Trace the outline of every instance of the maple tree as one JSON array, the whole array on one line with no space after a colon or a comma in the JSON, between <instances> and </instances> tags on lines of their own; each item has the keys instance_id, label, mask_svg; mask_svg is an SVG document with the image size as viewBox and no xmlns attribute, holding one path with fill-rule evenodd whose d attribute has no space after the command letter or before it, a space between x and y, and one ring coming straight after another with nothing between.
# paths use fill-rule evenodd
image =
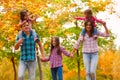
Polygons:
<instances>
[{"instance_id":1,"label":"maple tree","mask_svg":"<svg viewBox=\"0 0 120 80\"><path fill-rule=\"evenodd\" d=\"M2 0L0 3L0 7L1 5L4 9L0 12L0 27L1 25L0 32L0 57L1 61L4 57L10 58L14 56L15 63L16 65L18 64L19 54L13 54L12 50L11 50L14 45L16 36L20 30L20 28L18 25L20 18L19 14L21 10L26 9L32 13L33 15L37 15L38 17L42 19L43 20L35 23L34 23L33 27L36 31L40 37L45 49L46 53L49 53L50 41L51 37L55 35L60 36L63 40L62 45L66 47L66 49L71 50L73 46L74 42L74 40L77 40L79 34L82 28L79 26L82 26L82 24L78 25L78 27L74 26L72 26L69 28L64 28L63 25L67 23L73 23L75 24L74 16L79 15L79 16L83 16L83 12L80 10L86 6L90 7L93 11L95 14L100 11L104 11L105 10L107 5L112 4L111 0L97 0L99 1L91 0L81 0L81 4L77 4L76 0L36 0ZM78 60L82 61L81 54L79 58L78 59L76 55L72 62L66 58L64 59L65 64L69 64L67 68L71 67L71 69L75 67L76 69L76 57ZM112 44L113 43L114 37L114 35L107 40L103 39L99 39L99 43L102 48L107 44L109 45L111 43L109 42L110 40ZM80 67L83 71L84 74L83 66L83 64L81 61L80 65ZM71 74L71 72L67 74ZM80 49L79 52L80 54ZM71 37L68 37L69 36ZM73 71L74 73L74 70Z\"/></svg>"}]
</instances>

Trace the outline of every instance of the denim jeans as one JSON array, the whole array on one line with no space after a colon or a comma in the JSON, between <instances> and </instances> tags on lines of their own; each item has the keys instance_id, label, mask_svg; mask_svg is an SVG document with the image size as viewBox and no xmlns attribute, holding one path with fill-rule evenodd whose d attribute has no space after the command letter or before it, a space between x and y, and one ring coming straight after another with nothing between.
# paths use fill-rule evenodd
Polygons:
<instances>
[{"instance_id":1,"label":"denim jeans","mask_svg":"<svg viewBox=\"0 0 120 80\"><path fill-rule=\"evenodd\" d=\"M22 61L20 60L18 71L18 79L20 80L24 80L24 74L26 70L27 69L28 69L29 79L30 80L35 80L35 75L36 65L36 61L26 61L28 62Z\"/></svg>"},{"instance_id":2,"label":"denim jeans","mask_svg":"<svg viewBox=\"0 0 120 80\"><path fill-rule=\"evenodd\" d=\"M95 26L94 29L93 35L97 35L98 33L97 28ZM82 29L81 35L85 35L86 31L85 33L85 29L86 28Z\"/></svg>"},{"instance_id":3,"label":"denim jeans","mask_svg":"<svg viewBox=\"0 0 120 80\"><path fill-rule=\"evenodd\" d=\"M63 71L62 70L62 66L55 68L51 68L52 78L52 80L57 80L57 74L58 76L58 80L63 80L63 74L62 76Z\"/></svg>"},{"instance_id":4,"label":"denim jeans","mask_svg":"<svg viewBox=\"0 0 120 80\"><path fill-rule=\"evenodd\" d=\"M98 52L94 53L84 53L83 56L84 65L86 70L86 80L96 80L96 70L98 62Z\"/></svg>"}]
</instances>

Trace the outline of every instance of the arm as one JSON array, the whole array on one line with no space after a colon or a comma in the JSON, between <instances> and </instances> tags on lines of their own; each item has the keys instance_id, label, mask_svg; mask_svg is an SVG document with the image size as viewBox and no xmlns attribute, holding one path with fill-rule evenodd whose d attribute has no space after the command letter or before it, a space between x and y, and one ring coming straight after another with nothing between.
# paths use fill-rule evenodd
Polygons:
<instances>
[{"instance_id":1,"label":"arm","mask_svg":"<svg viewBox=\"0 0 120 80\"><path fill-rule=\"evenodd\" d=\"M20 27L26 23L26 20L22 21L20 21L18 25L19 27L20 25Z\"/></svg>"},{"instance_id":2,"label":"arm","mask_svg":"<svg viewBox=\"0 0 120 80\"><path fill-rule=\"evenodd\" d=\"M84 20L85 22L86 18L82 17L75 17L76 20Z\"/></svg>"},{"instance_id":3,"label":"arm","mask_svg":"<svg viewBox=\"0 0 120 80\"><path fill-rule=\"evenodd\" d=\"M42 45L40 41L38 42L37 42L41 52L43 59L45 57L45 53Z\"/></svg>"},{"instance_id":4,"label":"arm","mask_svg":"<svg viewBox=\"0 0 120 80\"><path fill-rule=\"evenodd\" d=\"M29 14L29 19L32 23L35 22L38 17L39 16L35 15L31 14L30 16Z\"/></svg>"},{"instance_id":5,"label":"arm","mask_svg":"<svg viewBox=\"0 0 120 80\"><path fill-rule=\"evenodd\" d=\"M98 34L101 36L105 37L109 37L109 33L108 29L106 25L106 23L103 24L105 31L105 33L99 32Z\"/></svg>"},{"instance_id":6,"label":"arm","mask_svg":"<svg viewBox=\"0 0 120 80\"><path fill-rule=\"evenodd\" d=\"M50 56L45 58L40 57L40 60L43 62L48 62L50 60Z\"/></svg>"},{"instance_id":7,"label":"arm","mask_svg":"<svg viewBox=\"0 0 120 80\"><path fill-rule=\"evenodd\" d=\"M21 39L19 39L17 43L14 45L14 49L16 50L19 49L19 48L23 41L22 37Z\"/></svg>"},{"instance_id":8,"label":"arm","mask_svg":"<svg viewBox=\"0 0 120 80\"><path fill-rule=\"evenodd\" d=\"M101 20L94 17L95 21L102 24L102 25L106 23L105 22Z\"/></svg>"},{"instance_id":9,"label":"arm","mask_svg":"<svg viewBox=\"0 0 120 80\"><path fill-rule=\"evenodd\" d=\"M82 42L83 38L82 40L83 36L81 34L80 35L76 43L75 44L71 53L74 54L79 47L80 45L83 41Z\"/></svg>"},{"instance_id":10,"label":"arm","mask_svg":"<svg viewBox=\"0 0 120 80\"><path fill-rule=\"evenodd\" d=\"M61 50L63 54L69 57L70 57L70 53L67 51L62 47L61 46Z\"/></svg>"}]
</instances>

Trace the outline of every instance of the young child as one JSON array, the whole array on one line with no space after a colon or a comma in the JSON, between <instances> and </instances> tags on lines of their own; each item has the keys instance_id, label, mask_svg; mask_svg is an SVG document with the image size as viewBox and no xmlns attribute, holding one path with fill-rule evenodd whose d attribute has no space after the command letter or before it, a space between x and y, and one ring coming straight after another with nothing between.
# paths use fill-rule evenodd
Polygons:
<instances>
[{"instance_id":1,"label":"young child","mask_svg":"<svg viewBox=\"0 0 120 80\"><path fill-rule=\"evenodd\" d=\"M94 25L94 33L93 33L95 40L97 38L97 34L98 34L96 27L96 24L95 23L97 22L102 24L103 26L105 23L105 22L94 17L91 9L88 9L84 11L84 16L86 17L75 17L76 20L85 20L83 21L89 20L93 21ZM84 40L84 34L85 36L86 30L84 28L81 33L81 34L83 37Z\"/></svg>"},{"instance_id":2,"label":"young child","mask_svg":"<svg viewBox=\"0 0 120 80\"><path fill-rule=\"evenodd\" d=\"M52 77L52 80L57 80L57 76L58 76L58 80L63 80L62 71L63 73L62 66L62 53L67 56L69 57L73 57L73 54L71 54L68 52L62 47L60 45L59 37L56 36L52 38L51 41L51 47L50 54L48 58L41 58L41 61L44 62L50 61L50 65Z\"/></svg>"},{"instance_id":3,"label":"young child","mask_svg":"<svg viewBox=\"0 0 120 80\"><path fill-rule=\"evenodd\" d=\"M35 30L32 29L32 24L35 19L35 18L28 17L31 15L28 15L28 10L24 10L20 12L20 19L19 26L21 26L25 24L27 22L29 25L31 29L33 37L34 37L34 41L38 40L37 39L37 36ZM22 35L22 31L20 31L19 34L19 38L23 38L24 40L24 37Z\"/></svg>"}]
</instances>

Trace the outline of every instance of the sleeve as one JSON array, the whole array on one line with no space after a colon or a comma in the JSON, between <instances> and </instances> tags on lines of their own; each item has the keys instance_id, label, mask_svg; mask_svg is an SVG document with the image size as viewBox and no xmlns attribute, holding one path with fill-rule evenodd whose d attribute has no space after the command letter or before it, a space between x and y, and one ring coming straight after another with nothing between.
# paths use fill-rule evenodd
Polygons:
<instances>
[{"instance_id":1,"label":"sleeve","mask_svg":"<svg viewBox=\"0 0 120 80\"><path fill-rule=\"evenodd\" d=\"M80 45L82 40L83 40L83 35L82 37L81 33L77 41L74 46L75 49L78 49Z\"/></svg>"},{"instance_id":2,"label":"sleeve","mask_svg":"<svg viewBox=\"0 0 120 80\"><path fill-rule=\"evenodd\" d=\"M70 52L66 51L63 47L60 47L62 53L67 56L69 57L70 56Z\"/></svg>"},{"instance_id":3,"label":"sleeve","mask_svg":"<svg viewBox=\"0 0 120 80\"><path fill-rule=\"evenodd\" d=\"M19 36L17 34L16 41L17 43L19 39Z\"/></svg>"},{"instance_id":4,"label":"sleeve","mask_svg":"<svg viewBox=\"0 0 120 80\"><path fill-rule=\"evenodd\" d=\"M36 34L37 38L36 42L40 42L40 36L39 38L38 34Z\"/></svg>"},{"instance_id":5,"label":"sleeve","mask_svg":"<svg viewBox=\"0 0 120 80\"><path fill-rule=\"evenodd\" d=\"M86 18L82 17L75 17L76 20L84 20L85 22Z\"/></svg>"},{"instance_id":6,"label":"sleeve","mask_svg":"<svg viewBox=\"0 0 120 80\"><path fill-rule=\"evenodd\" d=\"M109 37L111 35L98 31L98 35L102 37Z\"/></svg>"},{"instance_id":7,"label":"sleeve","mask_svg":"<svg viewBox=\"0 0 120 80\"><path fill-rule=\"evenodd\" d=\"M103 21L94 17L94 20L99 23L103 24Z\"/></svg>"},{"instance_id":8,"label":"sleeve","mask_svg":"<svg viewBox=\"0 0 120 80\"><path fill-rule=\"evenodd\" d=\"M34 20L33 19L29 17L28 20L30 21Z\"/></svg>"}]
</instances>

